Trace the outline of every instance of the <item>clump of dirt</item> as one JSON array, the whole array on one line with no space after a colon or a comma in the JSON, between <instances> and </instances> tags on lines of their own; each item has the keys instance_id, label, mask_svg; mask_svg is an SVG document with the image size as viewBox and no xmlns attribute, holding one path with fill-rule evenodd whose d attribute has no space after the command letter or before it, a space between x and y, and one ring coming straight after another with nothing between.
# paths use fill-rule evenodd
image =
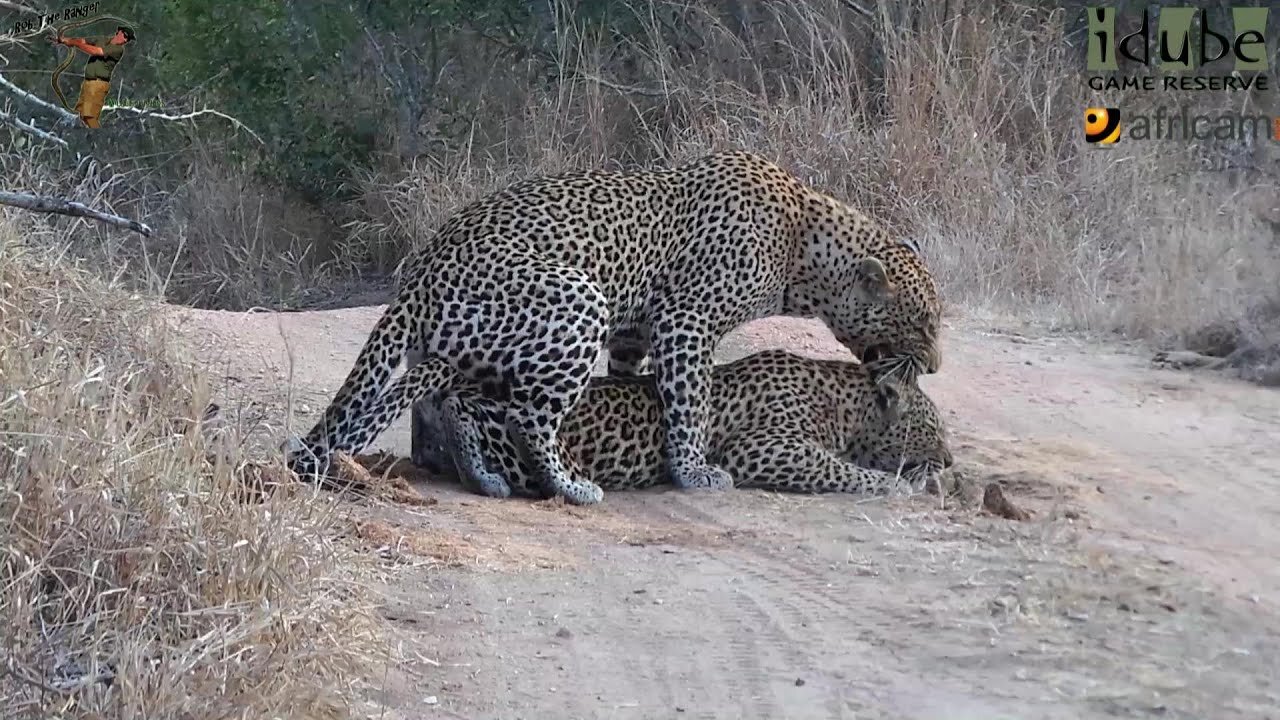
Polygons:
<instances>
[{"instance_id":1,"label":"clump of dirt","mask_svg":"<svg viewBox=\"0 0 1280 720\"><path fill-rule=\"evenodd\" d=\"M347 492L410 506L429 506L437 504L437 499L424 496L409 484L417 469L406 461L389 462L380 455L351 456L342 452L335 454L330 477L324 481L324 487L339 492ZM283 465L246 461L239 464L232 472L239 484L238 493L241 502L258 503L279 492L294 492L303 485L297 475ZM205 460L212 466L219 462L219 457L211 452Z\"/></svg>"},{"instance_id":2,"label":"clump of dirt","mask_svg":"<svg viewBox=\"0 0 1280 720\"><path fill-rule=\"evenodd\" d=\"M983 507L987 512L1007 519L1019 521L1028 521L1031 517L1029 512L1017 506L1005 496L999 484L993 482L987 484L983 494Z\"/></svg>"},{"instance_id":3,"label":"clump of dirt","mask_svg":"<svg viewBox=\"0 0 1280 720\"><path fill-rule=\"evenodd\" d=\"M1088 450L1071 444L1011 442L988 439L980 443L966 437L957 442L958 462L942 474L941 481L946 493L946 508L977 514L983 513L1018 521L1026 521L1038 515L1048 519L1060 517L1079 519L1086 513L1082 505L1087 499L1082 492L1091 476L1083 472L1065 472L1061 460L1065 457L1089 457Z\"/></svg>"},{"instance_id":4,"label":"clump of dirt","mask_svg":"<svg viewBox=\"0 0 1280 720\"><path fill-rule=\"evenodd\" d=\"M344 452L335 453L333 465L339 483L369 496L405 505L416 506L429 506L437 504L437 499L424 496L411 486L409 480L412 474L406 477L406 473L416 472L416 468L406 461L390 462L384 454L352 456Z\"/></svg>"},{"instance_id":5,"label":"clump of dirt","mask_svg":"<svg viewBox=\"0 0 1280 720\"><path fill-rule=\"evenodd\" d=\"M570 504L560 495L530 503L532 508L546 512L551 512L562 513L571 517L582 518L587 518L592 516L592 511L588 508L583 507Z\"/></svg>"},{"instance_id":6,"label":"clump of dirt","mask_svg":"<svg viewBox=\"0 0 1280 720\"><path fill-rule=\"evenodd\" d=\"M515 571L529 569L557 569L571 567L576 563L573 557L549 547L533 538L521 537L495 527L492 531L456 522L457 507L475 505L474 501L441 505L437 498L422 495L413 485L438 480L434 476L413 465L411 461L384 451L354 456L338 453L334 461L335 474L340 480L372 496L402 505L419 506L439 506L442 514L432 515L431 528L382 517L355 521L354 534L385 553L409 554L430 559L451 567L466 567L494 571ZM528 505L519 501L501 506Z\"/></svg>"},{"instance_id":7,"label":"clump of dirt","mask_svg":"<svg viewBox=\"0 0 1280 720\"><path fill-rule=\"evenodd\" d=\"M373 453L356 455L354 461L372 474L381 475L396 480L410 483L417 482L432 482L439 479L430 473L416 466L407 458L398 457L391 453L383 451Z\"/></svg>"}]
</instances>

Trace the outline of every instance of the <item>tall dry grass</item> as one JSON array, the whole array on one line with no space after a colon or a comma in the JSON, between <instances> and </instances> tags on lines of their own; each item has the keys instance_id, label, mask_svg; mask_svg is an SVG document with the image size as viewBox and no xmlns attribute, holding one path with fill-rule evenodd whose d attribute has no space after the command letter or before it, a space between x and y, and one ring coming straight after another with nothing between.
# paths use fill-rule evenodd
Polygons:
<instances>
[{"instance_id":1,"label":"tall dry grass","mask_svg":"<svg viewBox=\"0 0 1280 720\"><path fill-rule=\"evenodd\" d=\"M339 522L332 499L306 491L277 494L260 503L241 502L241 457L233 434L217 441L199 428L208 395L204 380L173 349L157 307L77 268L49 248L32 247L12 223L0 221L0 649L0 714L7 718L108 718L346 717L351 713L353 689L384 649L362 578L368 567L355 551L335 541Z\"/></svg>"},{"instance_id":2,"label":"tall dry grass","mask_svg":"<svg viewBox=\"0 0 1280 720\"><path fill-rule=\"evenodd\" d=\"M245 309L256 305L287 307L304 300L310 291L350 272L343 264L342 235L336 224L317 209L302 202L295 195L258 179L250 163L221 161L209 148L187 156L183 182L168 195L163 210L167 232L150 246L146 263L154 270L152 283L163 296L180 299L184 304L225 309Z\"/></svg>"},{"instance_id":3,"label":"tall dry grass","mask_svg":"<svg viewBox=\"0 0 1280 720\"><path fill-rule=\"evenodd\" d=\"M641 41L604 53L566 20L559 28L565 66L551 89L500 88L501 96L461 145L425 163L368 177L349 244L388 268L462 203L514 179L575 167L670 165L718 148L748 148L772 157L819 187L860 206L897 232L919 240L951 307L1034 316L1063 329L1124 335L1163 344L1194 344L1208 329L1260 347L1280 347L1276 278L1280 273L1280 153L1266 144L1225 149L1244 162L1230 173L1199 173L1195 162L1214 149L1133 140L1105 150L1085 146L1080 135L1082 109L1101 100L1083 83L1083 49L1067 44L1068 11L1034 3L880 1L869 18L834 0L802 3L749 4L757 13L747 28L727 26L716 13L678 4L684 23L700 44L693 52L672 38L669 24L653 19ZM1132 108L1144 103L1200 103L1200 110L1265 109L1257 96L1205 94L1104 99Z\"/></svg>"},{"instance_id":4,"label":"tall dry grass","mask_svg":"<svg viewBox=\"0 0 1280 720\"><path fill-rule=\"evenodd\" d=\"M65 218L51 221L53 244L96 245L101 265L175 301L209 307L294 306L317 288L366 273L385 274L459 206L518 179L575 168L667 166L719 148L748 148L773 158L815 185L858 205L895 232L918 239L952 309L1036 317L1059 328L1218 351L1244 346L1280 348L1280 302L1274 280L1280 270L1280 147L1273 143L1222 148L1127 140L1107 150L1087 147L1081 139L1082 108L1102 102L1132 110L1156 104L1280 114L1273 93L1096 94L1084 85L1079 4L916 0L696 3L669 0L631 5L640 30L621 37L578 24L560 1L551 47L537 63L513 60L481 32L452 37L420 119L383 128L387 148L420 147L424 153L403 166L393 154L363 176L355 201L318 210L254 179L252 166L228 163L215 146L182 155L183 184L164 188L141 169L80 168L70 177L32 177L19 187L71 188L73 198L144 217L163 232L147 242ZM365 58L346 91L396 104L397 94L377 85L379 75L362 35L351 57ZM1234 159L1231 172L1201 172L1196 163L1218 152ZM36 173L43 164L21 158L4 172Z\"/></svg>"},{"instance_id":5,"label":"tall dry grass","mask_svg":"<svg viewBox=\"0 0 1280 720\"><path fill-rule=\"evenodd\" d=\"M101 277L124 280L131 289L191 306L242 310L257 306L287 307L299 303L335 278L351 274L339 225L320 209L304 204L295 194L261 180L251 162L227 159L214 147L196 143L154 165L138 159L107 164L88 157L68 167L46 148L0 149L0 171L8 187L70 200L147 223L157 231L149 238L122 232L91 220L54 215L23 217L27 235L37 245L67 249L71 256L87 261Z\"/></svg>"}]
</instances>

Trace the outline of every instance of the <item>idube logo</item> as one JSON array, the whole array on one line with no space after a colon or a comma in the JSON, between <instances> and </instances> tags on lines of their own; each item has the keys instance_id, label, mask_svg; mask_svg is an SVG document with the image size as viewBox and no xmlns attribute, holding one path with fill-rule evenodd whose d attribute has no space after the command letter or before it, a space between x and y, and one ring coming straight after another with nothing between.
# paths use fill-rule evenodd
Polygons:
<instances>
[{"instance_id":1,"label":"idube logo","mask_svg":"<svg viewBox=\"0 0 1280 720\"><path fill-rule=\"evenodd\" d=\"M1266 37L1269 7L1230 7L1212 11L1202 8L1164 6L1140 8L1140 23L1135 31L1122 35L1118 29L1118 7L1086 7L1088 31L1086 50L1089 87L1094 90L1191 91L1269 90L1271 81L1267 73L1270 53ZM1154 66L1158 68L1159 75L1146 74ZM1136 9L1137 3L1126 3Z\"/></svg>"}]
</instances>

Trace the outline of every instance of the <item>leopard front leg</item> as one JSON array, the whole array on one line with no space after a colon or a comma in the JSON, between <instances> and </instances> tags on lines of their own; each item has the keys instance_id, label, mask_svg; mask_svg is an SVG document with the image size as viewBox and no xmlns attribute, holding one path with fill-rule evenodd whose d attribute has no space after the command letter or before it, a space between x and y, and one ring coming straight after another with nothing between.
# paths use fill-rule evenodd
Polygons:
<instances>
[{"instance_id":1,"label":"leopard front leg","mask_svg":"<svg viewBox=\"0 0 1280 720\"><path fill-rule=\"evenodd\" d=\"M442 443L443 433L443 421L440 415L442 396L423 398L414 404L411 416L410 445L410 457L414 465L425 469L434 474L442 474L450 461L447 449ZM420 338L408 351L405 359L407 370L411 370L426 358L425 349Z\"/></svg>"},{"instance_id":2,"label":"leopard front leg","mask_svg":"<svg viewBox=\"0 0 1280 720\"><path fill-rule=\"evenodd\" d=\"M585 505L599 503L603 498L603 490L588 478L576 459L567 449L558 435L564 416L554 411L562 407L571 409L572 403L564 403L560 398L572 398L575 403L585 391L590 375L589 362L580 377L567 374L549 388L541 384L523 387L514 387L512 391L513 406L507 412L506 425L520 453L529 462L532 475L537 478L547 498L560 494L570 504Z\"/></svg>"},{"instance_id":3,"label":"leopard front leg","mask_svg":"<svg viewBox=\"0 0 1280 720\"><path fill-rule=\"evenodd\" d=\"M519 439L510 428L503 405L469 392L454 392L445 398L441 412L447 438L447 447L464 480L474 490L493 497L517 496L546 498L551 496L538 480L521 448ZM564 495L571 501L582 502L598 496L599 490L594 483L587 480L578 458L562 437L558 441L562 455L569 468L569 491Z\"/></svg>"},{"instance_id":4,"label":"leopard front leg","mask_svg":"<svg viewBox=\"0 0 1280 720\"><path fill-rule=\"evenodd\" d=\"M414 404L411 417L411 460L414 465L437 475L447 473L451 460L449 449L444 439L446 430L442 412L443 399L439 397L429 397Z\"/></svg>"},{"instance_id":5,"label":"leopard front leg","mask_svg":"<svg viewBox=\"0 0 1280 720\"><path fill-rule=\"evenodd\" d=\"M464 486L470 490L489 497L504 498L511 496L512 488L502 473L492 471L489 460L494 460L500 467L518 456L518 452L509 439L504 420L505 410L500 404L475 397L463 398L460 393L453 392L448 394L440 405L440 417L446 452L450 455ZM503 467L509 476L519 473L520 467ZM506 446L495 449L495 443Z\"/></svg>"},{"instance_id":6,"label":"leopard front leg","mask_svg":"<svg viewBox=\"0 0 1280 720\"><path fill-rule=\"evenodd\" d=\"M453 459L445 440L445 419L442 415L445 396L443 392L430 394L414 403L411 415L410 444L410 458L414 465L437 475L449 473L453 463ZM410 348L406 356L407 370L411 370L426 358L425 348L420 345ZM482 394L482 387L473 383L465 388ZM451 391L461 391L463 387L454 387Z\"/></svg>"},{"instance_id":7,"label":"leopard front leg","mask_svg":"<svg viewBox=\"0 0 1280 720\"><path fill-rule=\"evenodd\" d=\"M734 484L732 475L720 468L710 465L706 458L706 439L705 426L709 411L708 393L716 338L695 314L677 311L656 317L652 325L652 360L665 420L665 448L668 469L673 485L685 489L695 488L717 490L731 488Z\"/></svg>"},{"instance_id":8,"label":"leopard front leg","mask_svg":"<svg viewBox=\"0 0 1280 720\"><path fill-rule=\"evenodd\" d=\"M733 439L724 448L720 456L723 466L733 473L738 487L801 493L887 494L906 484L897 474L864 467L848 461L817 443L807 439L778 434L775 428L767 431Z\"/></svg>"}]
</instances>

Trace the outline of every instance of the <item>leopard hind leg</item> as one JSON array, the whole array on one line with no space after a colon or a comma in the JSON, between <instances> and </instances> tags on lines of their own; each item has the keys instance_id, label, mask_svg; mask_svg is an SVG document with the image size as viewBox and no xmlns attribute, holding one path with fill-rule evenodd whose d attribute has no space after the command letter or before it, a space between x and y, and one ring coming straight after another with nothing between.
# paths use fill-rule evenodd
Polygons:
<instances>
[{"instance_id":1,"label":"leopard hind leg","mask_svg":"<svg viewBox=\"0 0 1280 720\"><path fill-rule=\"evenodd\" d=\"M482 280L452 282L437 291L449 312L424 339L428 354L446 359L468 382L501 387L505 406L505 421L538 482L549 495L559 495L572 504L593 504L603 499L603 491L568 457L558 437L560 426L586 391L594 365L605 343L610 311L608 299L589 275L580 269L553 262L524 247L490 243L481 248L469 248L466 258L477 272L484 272Z\"/></svg>"},{"instance_id":2,"label":"leopard hind leg","mask_svg":"<svg viewBox=\"0 0 1280 720\"><path fill-rule=\"evenodd\" d=\"M459 383L460 379L457 371L448 363L440 358L428 357L402 374L367 408L347 437L346 449L353 453L361 450L388 428L394 421L415 404Z\"/></svg>"}]
</instances>

